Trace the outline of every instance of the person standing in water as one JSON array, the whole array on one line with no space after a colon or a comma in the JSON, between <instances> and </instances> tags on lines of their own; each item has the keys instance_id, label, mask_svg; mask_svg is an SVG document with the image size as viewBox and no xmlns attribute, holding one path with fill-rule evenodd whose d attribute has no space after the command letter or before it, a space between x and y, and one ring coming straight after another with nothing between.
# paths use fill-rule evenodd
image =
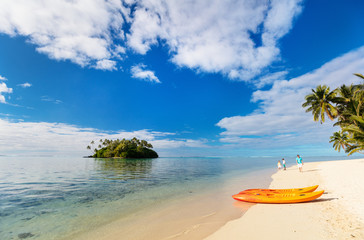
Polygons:
<instances>
[{"instance_id":1,"label":"person standing in water","mask_svg":"<svg viewBox=\"0 0 364 240\"><path fill-rule=\"evenodd\" d=\"M301 156L300 158L300 154L299 156L298 154L296 159L297 165L298 167L300 172L302 172L302 168L303 162Z\"/></svg>"},{"instance_id":2,"label":"person standing in water","mask_svg":"<svg viewBox=\"0 0 364 240\"><path fill-rule=\"evenodd\" d=\"M281 168L281 164L279 160L278 159L277 167L278 165L278 170L282 169Z\"/></svg>"},{"instance_id":3,"label":"person standing in water","mask_svg":"<svg viewBox=\"0 0 364 240\"><path fill-rule=\"evenodd\" d=\"M284 158L282 158L283 169L286 170L286 162Z\"/></svg>"}]
</instances>

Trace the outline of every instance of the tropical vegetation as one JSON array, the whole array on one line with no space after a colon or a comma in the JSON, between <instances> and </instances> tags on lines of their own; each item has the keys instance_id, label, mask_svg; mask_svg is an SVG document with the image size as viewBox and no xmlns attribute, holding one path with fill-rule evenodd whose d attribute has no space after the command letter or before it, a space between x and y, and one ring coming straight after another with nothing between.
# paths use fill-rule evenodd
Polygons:
<instances>
[{"instance_id":1,"label":"tropical vegetation","mask_svg":"<svg viewBox=\"0 0 364 240\"><path fill-rule=\"evenodd\" d=\"M86 148L93 151L93 155L89 157L102 158L157 158L158 154L153 150L152 151L153 145L144 140L140 140L134 137L130 140L125 139L119 140L121 139L112 140L106 139L102 140L102 139L99 140L98 147L94 147L95 143L93 140L90 144Z\"/></svg>"},{"instance_id":2,"label":"tropical vegetation","mask_svg":"<svg viewBox=\"0 0 364 240\"><path fill-rule=\"evenodd\" d=\"M307 106L306 112L312 112L314 120L315 121L325 122L325 115L331 120L336 120L333 126L338 126L342 129L338 132L335 132L330 138L330 143L332 143L335 150L340 151L342 149L349 155L357 152L360 153L364 153L364 82L356 85L352 84L350 86L344 85L331 91L329 86L323 85L316 86L316 89L312 89L312 93L306 96L305 101L302 105L305 109ZM358 77L364 80L364 76L361 74L353 74Z\"/></svg>"}]
</instances>

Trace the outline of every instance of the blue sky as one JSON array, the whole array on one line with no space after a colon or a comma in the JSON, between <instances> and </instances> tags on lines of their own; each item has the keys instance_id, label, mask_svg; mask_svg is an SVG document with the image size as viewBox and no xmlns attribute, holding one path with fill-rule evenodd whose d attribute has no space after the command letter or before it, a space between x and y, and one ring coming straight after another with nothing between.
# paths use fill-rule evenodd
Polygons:
<instances>
[{"instance_id":1,"label":"blue sky","mask_svg":"<svg viewBox=\"0 0 364 240\"><path fill-rule=\"evenodd\" d=\"M300 107L306 94L319 83L335 87L360 81L352 73L364 73L364 19L362 12L364 5L361 1L303 1L297 0L263 1L148 1L120 0L39 1L4 0L0 5L0 154L21 155L27 154L86 155L88 142L101 138L130 138L135 136L150 141L161 156L285 156L300 153L304 155L337 155L327 140L334 130L331 122L323 124L314 123L311 116Z\"/></svg>"}]
</instances>

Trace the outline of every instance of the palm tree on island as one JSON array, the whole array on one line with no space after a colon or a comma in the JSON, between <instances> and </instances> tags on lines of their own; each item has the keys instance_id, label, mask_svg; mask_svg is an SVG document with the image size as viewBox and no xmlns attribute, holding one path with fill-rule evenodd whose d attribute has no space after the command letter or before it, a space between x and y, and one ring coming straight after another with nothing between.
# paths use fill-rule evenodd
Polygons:
<instances>
[{"instance_id":1,"label":"palm tree on island","mask_svg":"<svg viewBox=\"0 0 364 240\"><path fill-rule=\"evenodd\" d=\"M326 85L320 86L322 85L317 86L316 89L312 89L313 93L306 96L305 98L306 102L302 104L302 107L308 107L305 112L312 112L315 121L320 121L322 124L325 120L325 114L332 120L338 119L334 126L340 126L341 131L335 133L330 138L330 144L332 141L334 149L340 152L341 148L349 155L357 152L362 153L364 152L364 85L362 82L361 84L348 86L344 85L332 91ZM362 74L353 74L363 79L364 77Z\"/></svg>"}]
</instances>

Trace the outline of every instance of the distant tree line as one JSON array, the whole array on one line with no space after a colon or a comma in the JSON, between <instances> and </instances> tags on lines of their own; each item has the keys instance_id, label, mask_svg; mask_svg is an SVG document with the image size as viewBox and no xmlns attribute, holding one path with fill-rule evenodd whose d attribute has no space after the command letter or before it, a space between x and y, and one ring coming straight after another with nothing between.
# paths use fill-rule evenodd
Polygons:
<instances>
[{"instance_id":1,"label":"distant tree line","mask_svg":"<svg viewBox=\"0 0 364 240\"><path fill-rule=\"evenodd\" d=\"M120 158L157 158L158 154L153 150L152 151L153 145L144 140L140 140L134 137L130 140L126 139L119 140L121 139L112 140L106 139L100 139L97 147L94 148L95 142L91 141L90 145L87 146L87 149L91 150L95 153L90 157L101 158L115 158L113 157Z\"/></svg>"},{"instance_id":2,"label":"distant tree line","mask_svg":"<svg viewBox=\"0 0 364 240\"><path fill-rule=\"evenodd\" d=\"M338 132L335 132L330 138L330 143L333 143L334 149L340 152L341 147L349 155L357 152L362 153L364 152L364 83L355 85L353 84L349 86L344 85L331 91L329 87L325 85L320 85L315 88L317 89L312 89L312 93L305 97L306 102L301 106L308 107L305 112L312 112L314 120L315 121L325 122L325 115L332 120L336 120L333 126L338 126L342 129ZM364 77L362 74L353 74L363 79Z\"/></svg>"}]
</instances>

